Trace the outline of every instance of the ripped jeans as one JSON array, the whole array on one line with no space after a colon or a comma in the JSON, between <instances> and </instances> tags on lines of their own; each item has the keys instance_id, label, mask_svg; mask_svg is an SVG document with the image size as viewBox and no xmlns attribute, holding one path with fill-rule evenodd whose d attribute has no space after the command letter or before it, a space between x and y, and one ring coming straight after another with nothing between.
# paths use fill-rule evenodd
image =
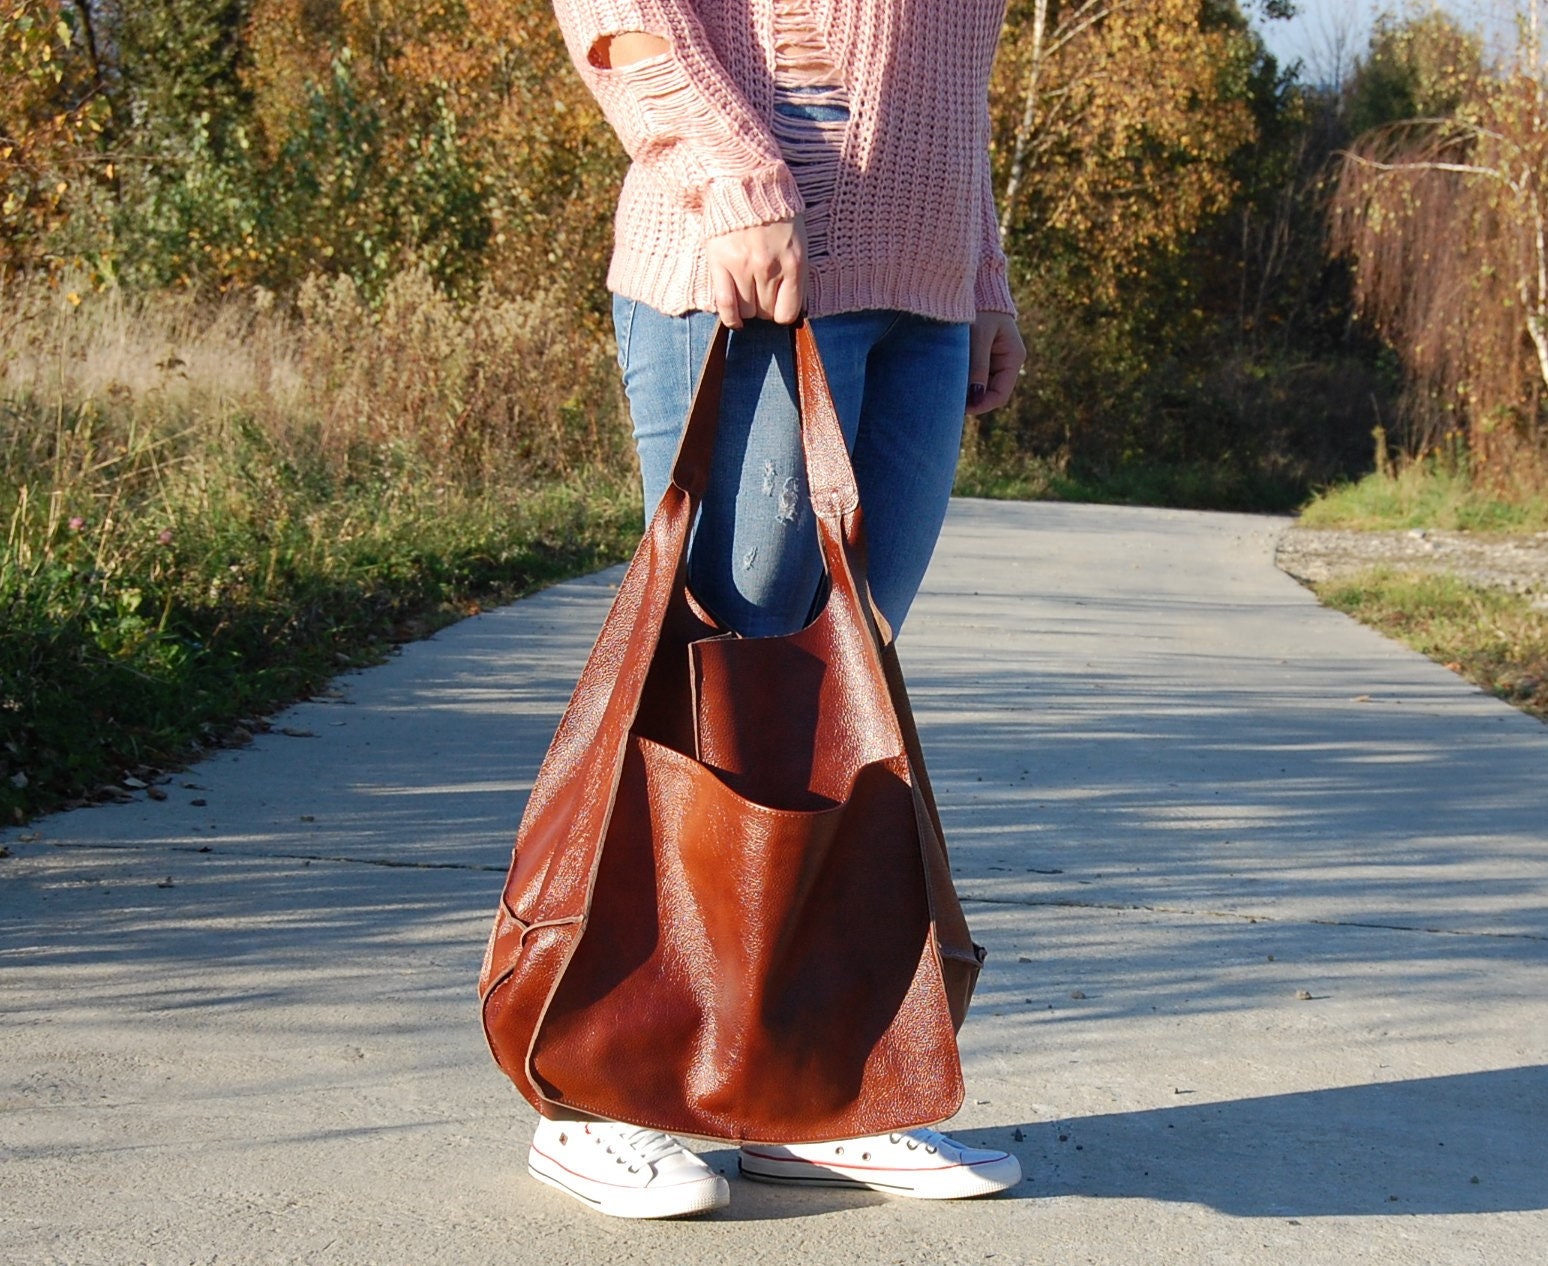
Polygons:
<instances>
[{"instance_id":1,"label":"ripped jeans","mask_svg":"<svg viewBox=\"0 0 1548 1266\"><path fill-rule=\"evenodd\" d=\"M923 578L944 519L960 447L968 373L970 327L897 311L870 310L817 318L811 321L855 468L864 515L870 588L893 630L900 628ZM790 330L771 322L753 321L731 335L713 468L689 554L689 584L696 597L721 623L748 637L795 632L807 621L823 576L801 454ZM669 317L638 301L613 297L620 362L642 470L647 516L663 494L716 318L708 312Z\"/></svg>"}]
</instances>

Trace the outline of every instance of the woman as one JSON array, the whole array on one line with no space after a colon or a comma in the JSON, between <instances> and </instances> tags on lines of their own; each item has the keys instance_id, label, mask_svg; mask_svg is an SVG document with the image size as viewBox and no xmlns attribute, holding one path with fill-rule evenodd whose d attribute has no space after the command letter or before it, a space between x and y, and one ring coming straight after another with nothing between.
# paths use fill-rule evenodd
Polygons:
<instances>
[{"instance_id":1,"label":"woman","mask_svg":"<svg viewBox=\"0 0 1548 1266\"><path fill-rule=\"evenodd\" d=\"M997 232L987 156L987 82L1006 0L882 3L871 0L555 0L570 54L633 160L620 197L609 287L649 513L664 492L700 365L718 319L732 328L714 465L688 564L694 595L726 626L751 636L789 634L807 621L823 575L805 492L788 325L806 311L823 357L865 507L870 590L894 631L905 620L941 528L955 471L963 418L1004 404L1025 358ZM610 1122L540 1119L528 1163L536 1177L607 1213L640 1217L680 1216L724 1206L727 1183L669 1135ZM1021 1179L1014 1156L967 1147L930 1129L822 1144L743 1147L739 1164L745 1178L796 1184L853 1186L930 1199L1001 1191Z\"/></svg>"}]
</instances>

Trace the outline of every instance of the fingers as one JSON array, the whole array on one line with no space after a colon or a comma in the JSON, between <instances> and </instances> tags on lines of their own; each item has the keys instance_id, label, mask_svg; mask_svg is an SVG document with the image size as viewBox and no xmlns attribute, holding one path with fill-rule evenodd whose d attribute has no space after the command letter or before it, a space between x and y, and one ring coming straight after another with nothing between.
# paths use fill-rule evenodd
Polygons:
<instances>
[{"instance_id":1,"label":"fingers","mask_svg":"<svg viewBox=\"0 0 1548 1266\"><path fill-rule=\"evenodd\" d=\"M995 337L995 329L993 323L980 320L973 323L970 333L970 354L967 402L967 413L974 414L981 411L990 378L991 360Z\"/></svg>"},{"instance_id":2,"label":"fingers","mask_svg":"<svg viewBox=\"0 0 1548 1266\"><path fill-rule=\"evenodd\" d=\"M756 300L755 310L751 315L760 319L772 319L782 291L785 287L785 280L780 273L778 261L770 261L768 265L755 268L752 278Z\"/></svg>"},{"instance_id":3,"label":"fingers","mask_svg":"<svg viewBox=\"0 0 1548 1266\"><path fill-rule=\"evenodd\" d=\"M712 262L710 266L713 298L717 315L726 326L733 329L741 329L743 324L743 310L745 301L739 286L737 276L733 271Z\"/></svg>"},{"instance_id":4,"label":"fingers","mask_svg":"<svg viewBox=\"0 0 1548 1266\"><path fill-rule=\"evenodd\" d=\"M971 329L969 385L966 413L973 416L986 413L1005 404L1009 400L1027 357L1025 345L1014 318L1009 313L980 312Z\"/></svg>"},{"instance_id":5,"label":"fingers","mask_svg":"<svg viewBox=\"0 0 1548 1266\"><path fill-rule=\"evenodd\" d=\"M712 297L717 315L729 327L740 330L747 319L767 319L789 324L798 319L805 302L806 272L806 244L803 224L797 219L749 228L713 237L706 242L705 252L711 275Z\"/></svg>"},{"instance_id":6,"label":"fingers","mask_svg":"<svg viewBox=\"0 0 1548 1266\"><path fill-rule=\"evenodd\" d=\"M771 310L771 318L780 324L792 324L800 318L805 306L808 271L807 242L804 216L797 216L791 224L791 241L787 250L781 282Z\"/></svg>"},{"instance_id":7,"label":"fingers","mask_svg":"<svg viewBox=\"0 0 1548 1266\"><path fill-rule=\"evenodd\" d=\"M991 368L986 388L978 403L972 411L976 413L987 413L1007 403L1014 389L1019 373L1019 360L1014 366L1002 364Z\"/></svg>"},{"instance_id":8,"label":"fingers","mask_svg":"<svg viewBox=\"0 0 1548 1266\"><path fill-rule=\"evenodd\" d=\"M792 324L799 319L804 307L805 291L804 265L800 274L797 278L786 278L781 282L770 310L772 319L780 324Z\"/></svg>"}]
</instances>

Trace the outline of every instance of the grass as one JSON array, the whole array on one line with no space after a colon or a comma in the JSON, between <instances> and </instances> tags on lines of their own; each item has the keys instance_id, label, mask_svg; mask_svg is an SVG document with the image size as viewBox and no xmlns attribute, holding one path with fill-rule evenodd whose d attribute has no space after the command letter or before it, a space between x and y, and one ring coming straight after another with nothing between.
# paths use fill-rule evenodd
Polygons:
<instances>
[{"instance_id":1,"label":"grass","mask_svg":"<svg viewBox=\"0 0 1548 1266\"><path fill-rule=\"evenodd\" d=\"M1206 463L1183 465L1140 461L1106 470L1075 472L1063 464L1036 457L1023 457L1013 461L990 464L967 460L960 464L954 489L955 495L1000 500L1035 500L1267 513L1288 512L1302 501L1302 489L1294 483L1277 481L1254 472L1234 470Z\"/></svg>"},{"instance_id":2,"label":"grass","mask_svg":"<svg viewBox=\"0 0 1548 1266\"><path fill-rule=\"evenodd\" d=\"M1519 487L1491 491L1475 483L1463 463L1430 460L1410 462L1394 473L1375 472L1358 481L1337 485L1318 494L1301 512L1301 523L1307 527L1361 530L1396 530L1422 528L1498 533L1522 533L1548 531L1548 491L1525 482Z\"/></svg>"},{"instance_id":3,"label":"grass","mask_svg":"<svg viewBox=\"0 0 1548 1266\"><path fill-rule=\"evenodd\" d=\"M1322 601L1449 667L1484 690L1548 721L1548 615L1520 595L1472 584L1452 575L1378 567L1313 586ZM1437 529L1503 535L1548 531L1548 493L1532 471L1520 471L1513 487L1484 487L1472 478L1465 461L1433 457L1382 468L1358 481L1333 487L1317 495L1302 511L1301 524L1310 527L1369 531L1415 529Z\"/></svg>"},{"instance_id":4,"label":"grass","mask_svg":"<svg viewBox=\"0 0 1548 1266\"><path fill-rule=\"evenodd\" d=\"M637 536L640 512L612 370L592 334L539 320L540 303L452 306L412 274L370 308L347 285L311 286L292 311L257 293L203 307L180 300L36 289L0 293L0 530L0 820L23 821L36 812L89 799L143 769L176 765L238 732L235 727L314 690L332 674L479 607L625 556Z\"/></svg>"},{"instance_id":5,"label":"grass","mask_svg":"<svg viewBox=\"0 0 1548 1266\"><path fill-rule=\"evenodd\" d=\"M1447 575L1404 573L1381 567L1321 584L1314 587L1323 602L1404 643L1457 672L1490 693L1548 721L1548 614L1535 608L1522 596L1476 586Z\"/></svg>"},{"instance_id":6,"label":"grass","mask_svg":"<svg viewBox=\"0 0 1548 1266\"><path fill-rule=\"evenodd\" d=\"M1065 461L1021 453L998 444L981 446L976 442L976 429L969 427L954 486L955 495L1000 500L1038 500L1257 512L1286 512L1296 507L1304 497L1304 486L1295 481L1219 463L1168 463L1151 460L1132 461L1103 469L1078 470Z\"/></svg>"}]
</instances>

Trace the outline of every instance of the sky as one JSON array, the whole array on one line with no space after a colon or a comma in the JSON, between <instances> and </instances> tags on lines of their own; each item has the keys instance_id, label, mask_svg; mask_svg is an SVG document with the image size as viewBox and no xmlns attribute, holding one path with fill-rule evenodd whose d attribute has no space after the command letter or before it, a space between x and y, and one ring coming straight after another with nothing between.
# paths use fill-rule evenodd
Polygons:
<instances>
[{"instance_id":1,"label":"sky","mask_svg":"<svg viewBox=\"0 0 1548 1266\"><path fill-rule=\"evenodd\" d=\"M1284 63L1300 58L1305 62L1305 78L1316 83L1339 79L1341 70L1364 50L1374 15L1384 9L1402 9L1402 0L1296 0L1299 16L1287 21L1258 21L1271 51ZM1497 39L1505 39L1513 30L1509 22L1500 18L1501 11L1509 7L1494 0L1439 0L1440 6L1470 24L1488 29Z\"/></svg>"}]
</instances>

